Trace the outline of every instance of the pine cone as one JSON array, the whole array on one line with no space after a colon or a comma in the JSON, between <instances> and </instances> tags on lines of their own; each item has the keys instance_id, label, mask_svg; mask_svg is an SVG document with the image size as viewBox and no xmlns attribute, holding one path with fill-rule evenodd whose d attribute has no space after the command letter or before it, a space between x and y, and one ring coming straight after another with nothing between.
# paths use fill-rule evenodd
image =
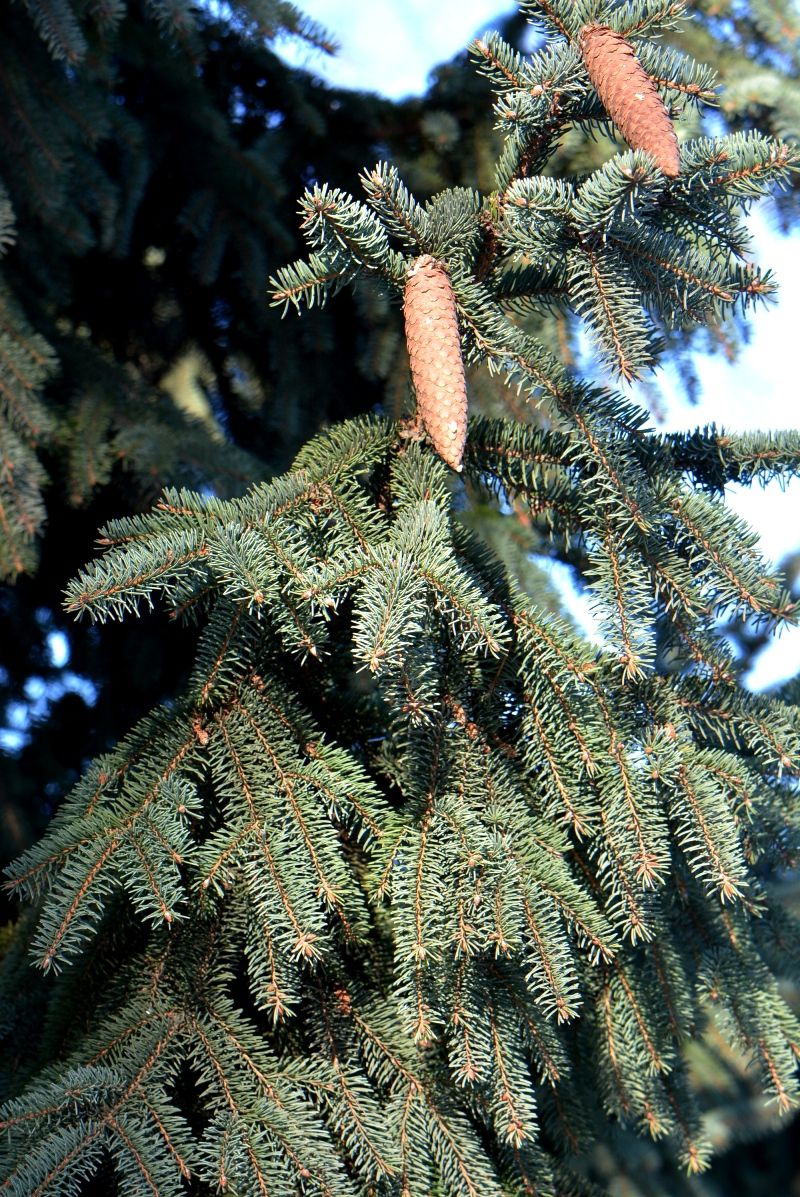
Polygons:
<instances>
[{"instance_id":1,"label":"pine cone","mask_svg":"<svg viewBox=\"0 0 800 1197\"><path fill-rule=\"evenodd\" d=\"M467 427L468 404L454 293L446 268L429 255L423 255L414 262L408 274L404 299L405 328L412 375L416 392L418 415L438 454L456 471L461 471Z\"/></svg>"},{"instance_id":2,"label":"pine cone","mask_svg":"<svg viewBox=\"0 0 800 1197\"><path fill-rule=\"evenodd\" d=\"M663 173L669 177L678 177L680 170L679 147L671 119L652 79L647 75L636 57L633 46L621 35L606 26L591 25L584 28L580 35L579 46L588 75L608 114L631 148L644 150L650 153Z\"/></svg>"}]
</instances>

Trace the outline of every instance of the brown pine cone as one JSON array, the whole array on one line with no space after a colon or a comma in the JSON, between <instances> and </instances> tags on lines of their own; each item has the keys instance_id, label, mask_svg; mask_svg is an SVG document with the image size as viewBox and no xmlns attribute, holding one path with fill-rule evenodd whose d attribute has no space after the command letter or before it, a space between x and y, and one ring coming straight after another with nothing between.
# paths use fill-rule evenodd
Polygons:
<instances>
[{"instance_id":1,"label":"brown pine cone","mask_svg":"<svg viewBox=\"0 0 800 1197\"><path fill-rule=\"evenodd\" d=\"M593 25L584 28L580 34L579 46L588 75L609 116L631 148L649 152L664 175L677 178L680 171L679 148L672 121L652 79L647 75L636 57L633 46L620 34L605 26Z\"/></svg>"},{"instance_id":2,"label":"brown pine cone","mask_svg":"<svg viewBox=\"0 0 800 1197\"><path fill-rule=\"evenodd\" d=\"M436 451L451 468L461 472L467 428L468 401L454 294L446 267L429 255L423 255L413 263L407 277L404 299L405 330L413 380L416 392L418 416Z\"/></svg>"}]
</instances>

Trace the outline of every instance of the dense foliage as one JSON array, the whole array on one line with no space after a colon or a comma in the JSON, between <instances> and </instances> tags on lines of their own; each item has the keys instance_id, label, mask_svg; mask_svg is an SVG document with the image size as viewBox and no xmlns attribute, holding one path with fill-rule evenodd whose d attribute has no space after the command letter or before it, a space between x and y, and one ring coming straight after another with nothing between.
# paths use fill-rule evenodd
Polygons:
<instances>
[{"instance_id":1,"label":"dense foliage","mask_svg":"<svg viewBox=\"0 0 800 1197\"><path fill-rule=\"evenodd\" d=\"M153 389L170 355L138 340L120 304L93 325L72 323L82 277L72 252L13 264L27 317L10 300L11 361L43 371L21 382L58 468L94 453L79 503L129 454L142 480L174 480L150 509L106 521L99 555L68 587L67 612L101 624L159 605L183 628L186 676L115 746L94 760L44 835L11 866L11 889L36 904L7 932L1 979L8 1095L3 1119L4 1189L15 1197L96 1192L397 1195L609 1192L608 1173L634 1171L646 1138L664 1145L648 1179L650 1193L702 1192L711 1151L696 1053L751 1077L783 1112L795 1106L799 1024L781 988L796 955L796 925L772 894L772 880L796 862L800 729L794 691L763 699L747 692L719 621L733 615L770 629L796 619L796 603L758 553L753 534L724 506L728 481L787 478L800 467L800 437L794 432L733 436L717 428L663 437L649 426L647 413L602 384L579 380L549 346L552 323L567 318L586 326L612 372L631 380L656 364L664 342L697 327L713 326L771 292L770 276L748 262L744 217L752 200L791 184L795 157L784 141L756 130L693 136L701 132L692 108L714 96L712 71L656 39L683 27L678 4L642 0L574 5L571 0L527 0L542 43L529 57L495 34L477 40L470 50L495 89L495 115L505 137L484 193L460 180L428 200L415 197L393 163L364 169L360 201L337 185L313 180L300 201L308 257L277 269L270 286L278 310L319 306L356 286L368 356L388 336L399 417L408 382L393 309L421 255L446 271L455 299L462 356L488 415L472 410L461 476L451 473L410 421L379 414L342 421L305 444L286 473L240 492L276 464L233 452L208 407L193 425ZM233 392L263 385L256 332L273 326L248 313L246 265L256 279L265 268L231 207L255 219L238 173L224 166L228 208L198 191L192 244L146 236L131 259L156 280L147 304L174 296L172 346L186 367L187 331L217 315L198 341L223 395L217 413L234 409ZM633 46L680 140L680 173L667 178L646 148L624 149L571 173L562 168L567 140L611 124L586 68L581 35L598 24ZM313 393L315 370L353 349L337 337L334 312L303 314L301 330L321 320L332 337L329 352L308 365L313 333L269 333L270 369L287 412L298 412L291 379L304 378L301 396ZM591 595L603 642L574 627L530 553L568 561ZM58 218L118 192L71 148ZM35 7L49 53L46 70L88 57L100 16L81 17L66 50ZM147 17L132 6L102 19L120 24L118 76L125 77L138 38L152 37ZM13 449L34 482L40 433L27 432L9 407ZM67 390L42 391L53 352L40 338L46 320L70 369ZM232 27L214 23L209 57L164 89L210 87L217 39ZM219 317L213 271L203 283L204 254L231 271L226 293L242 315ZM96 369L101 397L82 424L75 382ZM149 447L142 457L127 448L150 404ZM318 381L328 415L343 414L335 378ZM242 13L237 31L257 58L267 52ZM119 225L105 247L85 246L110 271ZM125 90L119 121L135 121L137 88ZM247 174L261 150L239 145L233 157ZM119 161L107 145L99 158L114 181ZM287 213L262 214L277 239ZM223 463L236 462L236 485L226 486ZM56 292L29 285L37 268ZM195 45L173 9L163 16Z\"/></svg>"}]
</instances>

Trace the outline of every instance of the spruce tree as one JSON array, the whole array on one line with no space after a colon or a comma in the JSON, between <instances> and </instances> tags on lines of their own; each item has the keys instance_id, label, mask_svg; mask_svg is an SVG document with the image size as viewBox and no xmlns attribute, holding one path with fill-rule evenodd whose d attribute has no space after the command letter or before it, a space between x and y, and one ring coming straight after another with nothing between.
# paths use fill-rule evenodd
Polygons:
<instances>
[{"instance_id":1,"label":"spruce tree","mask_svg":"<svg viewBox=\"0 0 800 1197\"><path fill-rule=\"evenodd\" d=\"M193 639L159 623L121 625L103 636L75 625L59 608L62 589L90 553L97 526L109 516L147 510L167 484L209 488L225 498L288 466L303 441L320 425L373 404L353 353L335 353L334 345L359 333L352 303L345 301L287 341L279 314L262 301L266 278L287 258L303 252L292 205L311 168L354 186L367 147L395 134L410 119L386 100L329 89L276 54L278 38L326 39L289 4L270 0L230 5L86 4L79 0L35 0L3 6L0 46L0 488L0 710L0 867L39 836L58 799L76 781L87 758L110 747L134 721L179 685L191 663ZM68 639L69 663L51 661L47 641L55 631ZM29 712L20 736L12 715Z\"/></svg>"},{"instance_id":2,"label":"spruce tree","mask_svg":"<svg viewBox=\"0 0 800 1197\"><path fill-rule=\"evenodd\" d=\"M16 1197L101 1191L128 1194L394 1194L398 1196L602 1193L601 1151L623 1159L646 1137L665 1144L664 1194L699 1189L711 1153L687 1058L690 1047L727 1042L780 1111L795 1105L799 1026L779 987L796 951L796 925L770 895L769 876L795 862L800 744L795 689L769 699L745 691L719 621L734 614L772 629L796 617L781 579L760 560L753 535L723 504L725 483L791 476L800 462L797 433L734 436L716 427L663 437L626 395L577 378L526 327L527 314L556 304L580 316L612 371L631 380L658 362L656 319L680 327L712 323L770 293L770 278L746 261L748 205L789 178L796 159L787 144L755 131L673 141L673 104L702 98L706 69L663 49L657 37L683 16L664 0L527 0L521 10L547 32L546 46L525 59L497 38L474 54L496 84L496 116L507 134L490 194L455 186L421 204L391 163L364 170L362 200L319 182L300 200L309 256L275 273L271 299L278 308L315 308L348 286L403 305L415 397L403 420L369 415L337 424L305 445L288 472L235 498L170 487L147 513L112 520L101 530L101 555L69 585L67 610L90 621L128 618L159 603L197 633L195 665L185 686L90 767L41 840L11 867L9 886L36 904L22 914L2 966L9 1099L3 1110L3 1190ZM474 531L489 504L523 513L527 551L567 560L590 593L604 637L599 648L565 618L541 582L529 593L527 563L500 556ZM568 128L614 129L632 142L589 173L561 177L544 171ZM520 418L464 417L472 369L502 378Z\"/></svg>"}]
</instances>

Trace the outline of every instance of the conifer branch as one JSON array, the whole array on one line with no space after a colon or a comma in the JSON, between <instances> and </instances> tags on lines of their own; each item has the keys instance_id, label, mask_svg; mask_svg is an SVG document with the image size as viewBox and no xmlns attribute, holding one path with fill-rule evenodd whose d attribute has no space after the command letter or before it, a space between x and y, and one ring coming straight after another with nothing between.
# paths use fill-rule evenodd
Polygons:
<instances>
[{"instance_id":1,"label":"conifer branch","mask_svg":"<svg viewBox=\"0 0 800 1197\"><path fill-rule=\"evenodd\" d=\"M576 5L570 0L527 0L521 10L546 31L547 43L527 58L490 33L470 49L496 91L494 116L504 139L491 196L457 185L417 201L391 162L362 173L363 203L321 180L300 201L309 258L275 270L272 304L299 312L366 278L376 282L355 303L382 380L405 353L387 303L402 296L421 428L372 416L340 422L305 444L289 471L230 499L206 471L204 441L173 422L190 486L166 489L152 510L108 522L95 560L68 587L66 610L100 622L163 605L197 627L194 664L175 696L87 770L43 839L12 867L8 888L40 902L38 921L20 919L0 974L12 1037L26 1027L16 990L29 946L46 971L73 966L42 988L43 1046L1 1114L9 1197L75 1193L111 1161L119 1189L175 1197L187 1191L363 1197L395 1189L406 1197L476 1197L582 1191L599 1142L610 1160L637 1136L649 1136L660 1159L699 1173L708 1161L684 1046L693 1039L744 1055L780 1110L796 1102L800 1027L778 990L797 938L760 878L795 861L800 740L794 687L773 698L749 695L717 621L727 612L768 624L793 621L796 605L721 500L725 485L797 474L800 446L795 434L655 433L635 400L582 380L552 352L542 310L558 320L563 350L578 317L614 371L629 381L655 364L662 329L709 325L771 293L771 276L748 263L747 206L792 176L793 150L754 131L698 139L683 125L680 157L672 120L715 97L713 72L651 39L683 17L674 0ZM79 505L122 464L148 476L165 424L150 412L141 421L108 402L121 377L98 333L92 378L50 418L55 353L3 293L0 313L0 568L13 575L29 567L43 514L40 451L65 438L68 494ZM135 226L146 141L126 106L104 124L70 92L75 115L32 57L32 88L80 133L50 137L4 74L21 140L19 175L53 236L102 256ZM230 255L256 280L264 260L260 237L284 233L263 204L251 229L239 202L204 182L181 216L195 280L227 299L222 281ZM198 104L219 161L247 197L281 192L260 142L230 140ZM78 62L69 22L96 47L123 16L52 1L39 29L63 60ZM219 344L211 375L250 411L266 390L248 353ZM558 179L573 138L610 133L610 120L638 147ZM167 0L152 11L192 64L212 17ZM321 40L282 0L255 0L232 18L255 44L273 20ZM591 639L567 619L547 571L556 562L590 600L598 628ZM78 145L105 145L127 184L79 163ZM299 371L289 341L273 364L282 386ZM0 192L0 246L13 236L11 205ZM68 374L77 349L58 320L58 348ZM241 483L254 467L239 457L219 467ZM435 300L414 306L415 278Z\"/></svg>"}]
</instances>

